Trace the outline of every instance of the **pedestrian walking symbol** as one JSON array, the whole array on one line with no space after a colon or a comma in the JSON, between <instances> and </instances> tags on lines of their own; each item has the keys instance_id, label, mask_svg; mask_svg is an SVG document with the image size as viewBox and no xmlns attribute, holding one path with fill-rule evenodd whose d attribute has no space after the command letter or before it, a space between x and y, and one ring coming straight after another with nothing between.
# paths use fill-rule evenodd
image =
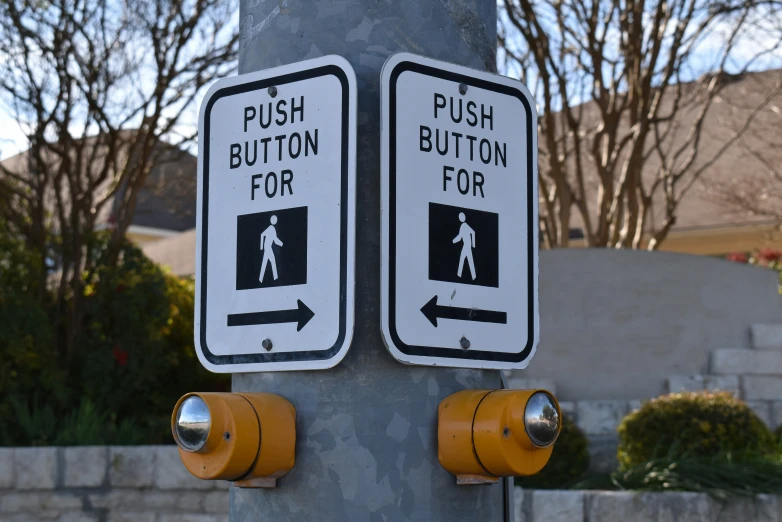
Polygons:
<instances>
[{"instance_id":1,"label":"pedestrian walking symbol","mask_svg":"<svg viewBox=\"0 0 782 522\"><path fill-rule=\"evenodd\" d=\"M466 222L466 217L464 213L460 211L459 215L459 219L462 224L459 230L459 234L453 239L453 243L458 243L460 240L463 244L460 257L459 266L457 273L458 277L461 279L465 261L468 262L473 281L476 279L475 267L473 257L473 250L475 247L475 232Z\"/></svg>"},{"instance_id":2,"label":"pedestrian walking symbol","mask_svg":"<svg viewBox=\"0 0 782 522\"><path fill-rule=\"evenodd\" d=\"M292 285L307 284L307 206L243 215L237 217L237 244L236 289L243 290Z\"/></svg>"},{"instance_id":3,"label":"pedestrian walking symbol","mask_svg":"<svg viewBox=\"0 0 782 522\"><path fill-rule=\"evenodd\" d=\"M265 273L267 266L271 265L272 274L275 281L278 279L278 274L276 260L274 252L274 245L283 246L283 242L277 237L277 233L274 225L278 224L276 215L272 215L270 219L270 224L263 232L260 237L260 248L263 253L259 282L263 283Z\"/></svg>"},{"instance_id":4,"label":"pedestrian walking symbol","mask_svg":"<svg viewBox=\"0 0 782 522\"><path fill-rule=\"evenodd\" d=\"M429 279L433 280L491 287L499 287L498 214L494 213L434 203L429 203Z\"/></svg>"}]
</instances>

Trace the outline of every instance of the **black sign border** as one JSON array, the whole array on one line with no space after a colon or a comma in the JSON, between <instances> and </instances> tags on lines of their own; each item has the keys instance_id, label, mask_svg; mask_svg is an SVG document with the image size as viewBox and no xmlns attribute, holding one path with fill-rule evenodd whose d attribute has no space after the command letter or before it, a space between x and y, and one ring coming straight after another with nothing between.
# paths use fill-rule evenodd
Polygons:
<instances>
[{"instance_id":1,"label":"black sign border","mask_svg":"<svg viewBox=\"0 0 782 522\"><path fill-rule=\"evenodd\" d=\"M527 359L530 355L535 339L535 289L538 283L534 275L533 257L534 253L534 228L537 223L534 219L533 213L534 203L533 196L535 170L533 162L534 150L531 106L522 92L516 88L421 64L413 61L405 60L395 64L389 76L389 130L388 134L389 160L389 229L388 248L389 286L388 291L389 305L388 309L389 331L394 346L405 355L438 358L518 363ZM521 101L526 113L527 134L527 194L528 282L528 331L527 344L520 352L510 353L411 345L404 343L399 336L396 327L396 120L397 81L400 75L405 71L409 71L486 90L511 96Z\"/></svg>"},{"instance_id":2,"label":"black sign border","mask_svg":"<svg viewBox=\"0 0 782 522\"><path fill-rule=\"evenodd\" d=\"M214 93L208 101L204 114L203 153L203 165L201 231L201 237L200 334L200 349L206 360L215 365L229 365L329 360L339 353L345 343L347 326L346 321L348 244L348 207L350 114L349 83L347 75L343 69L336 65L326 65L311 69L264 79L221 89ZM209 350L206 340L207 308L207 283L209 184L209 151L211 111L215 103L222 98L234 95L321 77L330 75L336 77L342 86L342 140L341 153L340 264L339 333L335 343L330 349L291 352L235 354L227 355L216 355ZM257 349L262 350L259 340Z\"/></svg>"}]
</instances>

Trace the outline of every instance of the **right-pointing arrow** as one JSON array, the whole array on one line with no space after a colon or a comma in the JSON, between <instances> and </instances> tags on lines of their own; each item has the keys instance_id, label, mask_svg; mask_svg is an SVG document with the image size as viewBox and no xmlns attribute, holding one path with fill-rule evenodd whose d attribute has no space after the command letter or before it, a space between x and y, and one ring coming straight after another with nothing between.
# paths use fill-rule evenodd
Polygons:
<instances>
[{"instance_id":1,"label":"right-pointing arrow","mask_svg":"<svg viewBox=\"0 0 782 522\"><path fill-rule=\"evenodd\" d=\"M457 320L507 324L507 313L498 311L485 310L474 308L466 308L437 305L438 296L436 295L420 309L424 316L431 322L434 327L438 327L437 318Z\"/></svg>"},{"instance_id":2,"label":"right-pointing arrow","mask_svg":"<svg viewBox=\"0 0 782 522\"><path fill-rule=\"evenodd\" d=\"M297 323L297 331L300 331L310 320L315 314L301 300L297 300L297 308L288 310L279 310L260 312L237 314L232 314L227 316L227 327L283 323Z\"/></svg>"}]
</instances>

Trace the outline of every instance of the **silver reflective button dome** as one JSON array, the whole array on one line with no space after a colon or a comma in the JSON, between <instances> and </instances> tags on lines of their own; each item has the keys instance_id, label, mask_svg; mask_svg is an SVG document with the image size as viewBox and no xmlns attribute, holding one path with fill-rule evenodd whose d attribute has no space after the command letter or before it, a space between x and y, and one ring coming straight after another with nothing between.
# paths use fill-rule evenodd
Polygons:
<instances>
[{"instance_id":1,"label":"silver reflective button dome","mask_svg":"<svg viewBox=\"0 0 782 522\"><path fill-rule=\"evenodd\" d=\"M210 431L211 423L211 417L209 409L204 400L200 396L192 395L182 402L176 415L175 433L178 445L184 450L190 452L195 452L201 449L205 445Z\"/></svg>"},{"instance_id":2,"label":"silver reflective button dome","mask_svg":"<svg viewBox=\"0 0 782 522\"><path fill-rule=\"evenodd\" d=\"M529 400L525 409L524 419L526 431L532 442L537 446L544 448L551 446L557 438L560 426L560 417L553 397L547 393L543 392L536 392Z\"/></svg>"}]
</instances>

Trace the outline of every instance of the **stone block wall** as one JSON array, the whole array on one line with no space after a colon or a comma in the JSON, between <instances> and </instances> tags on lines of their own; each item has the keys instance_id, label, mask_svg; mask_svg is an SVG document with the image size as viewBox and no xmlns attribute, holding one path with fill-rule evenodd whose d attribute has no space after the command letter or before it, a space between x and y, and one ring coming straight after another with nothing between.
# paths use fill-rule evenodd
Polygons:
<instances>
[{"instance_id":1,"label":"stone block wall","mask_svg":"<svg viewBox=\"0 0 782 522\"><path fill-rule=\"evenodd\" d=\"M663 392L668 393L695 391L727 391L744 400L772 430L782 425L782 324L754 324L749 328L750 348L732 348L716 347L710 353L703 373L670 375L666 380ZM598 472L612 471L616 467L617 427L625 415L641 406L643 400L586 400L586 401L560 401L562 412L572 418L590 440L591 470ZM551 379L540 379L526 378L526 371L505 373L509 388L520 389L544 388L557 395L557 382Z\"/></svg>"},{"instance_id":2,"label":"stone block wall","mask_svg":"<svg viewBox=\"0 0 782 522\"><path fill-rule=\"evenodd\" d=\"M627 400L651 398L664 392L665 380L670 376L708 373L709 352L716 349L771 349L782 346L782 332L775 323L782 322L782 300L778 292L778 275L774 271L704 256L626 250L569 248L540 251L540 339L536 354L528 369L518 372L520 376L555 380L561 400Z\"/></svg>"},{"instance_id":3,"label":"stone block wall","mask_svg":"<svg viewBox=\"0 0 782 522\"><path fill-rule=\"evenodd\" d=\"M174 446L138 446L132 447L0 448L0 522L228 522L228 484L224 482L201 481L191 476L182 466ZM782 522L782 498L765 496L721 502L698 493L644 493L588 491L530 490L515 488L513 511L517 522Z\"/></svg>"},{"instance_id":4,"label":"stone block wall","mask_svg":"<svg viewBox=\"0 0 782 522\"><path fill-rule=\"evenodd\" d=\"M672 376L668 378L668 388L669 392L708 390L719 390L732 392L746 402L771 429L775 429L782 424L782 324L755 324L750 327L750 349L726 347L718 348L711 351L708 363L708 372L700 375Z\"/></svg>"},{"instance_id":5,"label":"stone block wall","mask_svg":"<svg viewBox=\"0 0 782 522\"><path fill-rule=\"evenodd\" d=\"M202 481L189 474L181 463L176 446L133 446L129 447L62 447L0 448L0 522L227 522L229 506L228 482Z\"/></svg>"},{"instance_id":6,"label":"stone block wall","mask_svg":"<svg viewBox=\"0 0 782 522\"><path fill-rule=\"evenodd\" d=\"M529 490L516 489L514 496L515 522L748 522L782 522L782 501L779 497L763 495L726 501L715 500L705 494L680 492L646 493L591 491Z\"/></svg>"}]
</instances>

